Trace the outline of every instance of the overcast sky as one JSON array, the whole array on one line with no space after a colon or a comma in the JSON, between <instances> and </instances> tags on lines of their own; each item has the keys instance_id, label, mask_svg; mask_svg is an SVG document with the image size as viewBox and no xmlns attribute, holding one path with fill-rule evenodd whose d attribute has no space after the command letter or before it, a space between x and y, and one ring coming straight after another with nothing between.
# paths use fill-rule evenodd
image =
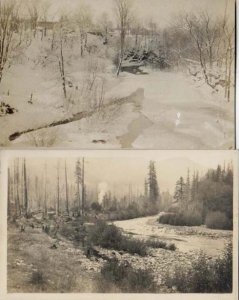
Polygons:
<instances>
[{"instance_id":1,"label":"overcast sky","mask_svg":"<svg viewBox=\"0 0 239 300\"><path fill-rule=\"evenodd\" d=\"M86 185L93 187L100 187L104 186L105 189L109 189L119 195L127 192L129 188L129 184L131 184L134 192L142 192L145 178L148 172L148 164L150 159L156 161L156 168L159 185L162 192L168 190L172 193L174 189L176 180L181 176L186 177L188 167L191 171L191 175L194 170L198 170L201 175L204 175L208 168L216 168L218 164L222 164L229 162L233 159L234 152L228 151L134 151L134 154L130 151L105 151L86 155L85 162L85 173ZM49 185L56 180L58 155L56 154L49 158L43 158L40 156L27 158L27 167L30 172L30 181L33 176L31 175L37 174L41 177L43 174L45 161L47 161L48 168L47 172ZM61 181L64 182L64 165L65 159L67 163L69 184L75 184L75 179L74 175L76 158L78 156L82 157L81 152L69 152L66 158L61 154L60 160L61 166Z\"/></svg>"},{"instance_id":2,"label":"overcast sky","mask_svg":"<svg viewBox=\"0 0 239 300\"><path fill-rule=\"evenodd\" d=\"M160 27L164 27L171 22L172 18L176 15L181 12L196 12L202 10L206 10L210 14L214 16L223 15L226 7L226 3L228 3L228 13L234 16L234 0L132 0L134 4L134 11L135 15L137 15L141 22L147 21L152 18ZM68 11L75 12L79 9L82 4L89 6L95 19L104 12L107 12L113 20L114 0L48 0L53 3L51 9L51 15L55 17L61 12L66 12ZM39 2L47 0L37 0L38 4ZM37 1L35 0L28 0L31 1Z\"/></svg>"}]
</instances>

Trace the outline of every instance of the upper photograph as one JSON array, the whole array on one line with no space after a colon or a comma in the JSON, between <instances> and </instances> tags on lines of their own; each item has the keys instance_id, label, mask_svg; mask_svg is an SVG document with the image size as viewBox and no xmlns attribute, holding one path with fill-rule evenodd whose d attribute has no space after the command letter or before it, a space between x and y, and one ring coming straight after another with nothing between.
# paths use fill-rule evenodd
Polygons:
<instances>
[{"instance_id":1,"label":"upper photograph","mask_svg":"<svg viewBox=\"0 0 239 300\"><path fill-rule=\"evenodd\" d=\"M43 147L81 149L235 149L235 0L87 0L0 0L0 147L17 148Z\"/></svg>"}]
</instances>

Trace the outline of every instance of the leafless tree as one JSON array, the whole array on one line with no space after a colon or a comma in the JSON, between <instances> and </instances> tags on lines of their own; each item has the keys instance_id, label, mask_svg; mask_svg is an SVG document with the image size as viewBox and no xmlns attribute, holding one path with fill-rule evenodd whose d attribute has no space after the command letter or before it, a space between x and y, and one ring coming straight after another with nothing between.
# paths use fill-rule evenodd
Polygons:
<instances>
[{"instance_id":1,"label":"leafless tree","mask_svg":"<svg viewBox=\"0 0 239 300\"><path fill-rule=\"evenodd\" d=\"M92 19L91 12L88 6L82 5L81 6L78 13L76 13L75 17L76 23L79 29L80 35L80 45L81 53L80 51L81 57L83 57L85 49L87 48L88 35L88 31L92 26Z\"/></svg>"},{"instance_id":2,"label":"leafless tree","mask_svg":"<svg viewBox=\"0 0 239 300\"><path fill-rule=\"evenodd\" d=\"M139 47L139 42L140 44L139 37L141 32L142 34L142 26L140 22L140 20L135 17L134 17L132 21L132 33L134 34L135 38L135 45L134 45L136 49Z\"/></svg>"},{"instance_id":3,"label":"leafless tree","mask_svg":"<svg viewBox=\"0 0 239 300\"><path fill-rule=\"evenodd\" d=\"M83 157L82 162L82 179L81 177L82 181L81 183L82 187L82 215L84 215L85 209L85 161Z\"/></svg>"},{"instance_id":4,"label":"leafless tree","mask_svg":"<svg viewBox=\"0 0 239 300\"><path fill-rule=\"evenodd\" d=\"M19 181L19 158L16 158L14 161L14 178L15 194L15 203L16 211L16 215L21 215L20 196L19 198L19 186L20 182Z\"/></svg>"},{"instance_id":5,"label":"leafless tree","mask_svg":"<svg viewBox=\"0 0 239 300\"><path fill-rule=\"evenodd\" d=\"M28 11L30 19L31 29L33 33L34 38L35 38L37 30L37 26L39 19L39 2L31 0L30 0L28 4Z\"/></svg>"},{"instance_id":6,"label":"leafless tree","mask_svg":"<svg viewBox=\"0 0 239 300\"><path fill-rule=\"evenodd\" d=\"M56 215L59 216L60 214L60 173L59 175L60 169L60 162L58 159L57 166L57 196L56 211Z\"/></svg>"},{"instance_id":7,"label":"leafless tree","mask_svg":"<svg viewBox=\"0 0 239 300\"><path fill-rule=\"evenodd\" d=\"M65 161L65 185L66 201L66 210L68 216L69 214L69 200L68 185L67 171L67 167L66 160Z\"/></svg>"},{"instance_id":8,"label":"leafless tree","mask_svg":"<svg viewBox=\"0 0 239 300\"><path fill-rule=\"evenodd\" d=\"M47 29L48 13L51 6L51 2L49 0L45 0L41 2L40 10L41 12L41 20L42 20L44 24L44 28L43 35L45 38L47 35Z\"/></svg>"},{"instance_id":9,"label":"leafless tree","mask_svg":"<svg viewBox=\"0 0 239 300\"><path fill-rule=\"evenodd\" d=\"M107 44L108 42L108 35L110 30L113 26L112 22L110 21L109 16L106 12L103 12L99 19L99 25L103 33L105 38L104 43Z\"/></svg>"},{"instance_id":10,"label":"leafless tree","mask_svg":"<svg viewBox=\"0 0 239 300\"><path fill-rule=\"evenodd\" d=\"M115 11L118 24L120 32L120 46L119 61L117 71L117 76L119 75L121 68L124 56L125 48L125 43L127 32L132 16L132 10L133 6L131 0L115 0Z\"/></svg>"},{"instance_id":11,"label":"leafless tree","mask_svg":"<svg viewBox=\"0 0 239 300\"><path fill-rule=\"evenodd\" d=\"M3 73L11 51L12 44L15 27L14 27L18 12L16 2L11 0L6 0L8 1L0 1L0 82L2 81Z\"/></svg>"},{"instance_id":12,"label":"leafless tree","mask_svg":"<svg viewBox=\"0 0 239 300\"><path fill-rule=\"evenodd\" d=\"M63 16L62 16L60 20L59 26L59 42L60 48L58 58L59 68L62 81L62 85L64 97L66 100L67 96L66 85L65 66L64 55L63 48L63 44L65 37L65 30L64 26L66 22L67 18Z\"/></svg>"},{"instance_id":13,"label":"leafless tree","mask_svg":"<svg viewBox=\"0 0 239 300\"><path fill-rule=\"evenodd\" d=\"M230 102L231 95L232 73L234 58L235 48L234 44L235 34L235 26L231 24L230 25L229 19L227 15L227 6L226 6L223 20L222 25L223 40L224 44L225 52L224 50L225 64L225 83L226 81L225 90L225 98L227 98L227 101Z\"/></svg>"},{"instance_id":14,"label":"leafless tree","mask_svg":"<svg viewBox=\"0 0 239 300\"><path fill-rule=\"evenodd\" d=\"M213 88L215 87L215 86L211 84L208 74L207 65L208 53L206 44L205 31L203 30L209 26L207 22L205 23L201 16L191 15L187 15L185 19L190 34L195 46L195 48L198 54L198 57L199 61L204 77L206 83Z\"/></svg>"},{"instance_id":15,"label":"leafless tree","mask_svg":"<svg viewBox=\"0 0 239 300\"><path fill-rule=\"evenodd\" d=\"M75 174L76 178L76 182L77 194L76 193L78 204L78 212L80 215L81 211L81 202L80 191L80 187L82 180L82 172L80 159L79 158L76 162Z\"/></svg>"},{"instance_id":16,"label":"leafless tree","mask_svg":"<svg viewBox=\"0 0 239 300\"><path fill-rule=\"evenodd\" d=\"M45 160L44 169L45 176L44 191L44 214L46 217L48 212L47 197L48 197L47 192L47 163Z\"/></svg>"},{"instance_id":17,"label":"leafless tree","mask_svg":"<svg viewBox=\"0 0 239 300\"><path fill-rule=\"evenodd\" d=\"M24 213L26 217L28 214L28 204L29 206L28 199L28 193L27 178L26 161L26 159L23 159L23 174L24 190Z\"/></svg>"}]
</instances>

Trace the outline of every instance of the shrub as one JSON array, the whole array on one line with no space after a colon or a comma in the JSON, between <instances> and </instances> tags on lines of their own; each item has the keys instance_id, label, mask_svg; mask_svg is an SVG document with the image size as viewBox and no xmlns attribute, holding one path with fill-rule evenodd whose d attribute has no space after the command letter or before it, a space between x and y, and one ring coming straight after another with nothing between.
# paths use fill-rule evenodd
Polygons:
<instances>
[{"instance_id":1,"label":"shrub","mask_svg":"<svg viewBox=\"0 0 239 300\"><path fill-rule=\"evenodd\" d=\"M93 202L91 205L91 209L97 212L101 212L102 208L100 204L96 202Z\"/></svg>"},{"instance_id":2,"label":"shrub","mask_svg":"<svg viewBox=\"0 0 239 300\"><path fill-rule=\"evenodd\" d=\"M202 225L202 217L200 213L194 212L181 212L177 214L173 213L168 213L160 216L158 220L159 223L172 225L179 226L198 226Z\"/></svg>"},{"instance_id":3,"label":"shrub","mask_svg":"<svg viewBox=\"0 0 239 300\"><path fill-rule=\"evenodd\" d=\"M232 292L232 247L230 244L226 249L222 257L220 257L214 261L209 259L205 254L201 253L198 258L193 261L191 267L185 267L181 266L175 268L173 274L167 274L164 279L164 284L168 287L172 289L174 287L176 292L191 293L227 293Z\"/></svg>"},{"instance_id":4,"label":"shrub","mask_svg":"<svg viewBox=\"0 0 239 300\"><path fill-rule=\"evenodd\" d=\"M139 293L150 293L155 291L156 287L152 273L150 270L133 269L131 265L125 265L124 262L120 263L117 260L108 262L102 267L101 272L104 278L108 281L112 282L120 288L122 292Z\"/></svg>"},{"instance_id":5,"label":"shrub","mask_svg":"<svg viewBox=\"0 0 239 300\"><path fill-rule=\"evenodd\" d=\"M205 223L208 228L215 229L220 229L231 230L233 226L232 221L227 217L225 213L219 211L215 211L213 212L209 212L206 217L205 222Z\"/></svg>"},{"instance_id":6,"label":"shrub","mask_svg":"<svg viewBox=\"0 0 239 300\"><path fill-rule=\"evenodd\" d=\"M147 254L147 246L143 243L145 242L136 239L128 238L124 237L121 242L120 247L116 250L122 250L132 254L137 254L141 256L146 256Z\"/></svg>"},{"instance_id":7,"label":"shrub","mask_svg":"<svg viewBox=\"0 0 239 300\"><path fill-rule=\"evenodd\" d=\"M218 258L215 262L215 280L216 278L215 284L215 288L217 292L226 293L230 293L232 292L232 288L233 260L232 255L233 251L232 247L232 243L229 243L226 248L224 252L222 257Z\"/></svg>"},{"instance_id":8,"label":"shrub","mask_svg":"<svg viewBox=\"0 0 239 300\"><path fill-rule=\"evenodd\" d=\"M161 248L167 250L175 251L176 249L176 248L175 244L171 243L172 244L167 244L166 242L154 239L148 239L145 243L147 247L156 248Z\"/></svg>"},{"instance_id":9,"label":"shrub","mask_svg":"<svg viewBox=\"0 0 239 300\"><path fill-rule=\"evenodd\" d=\"M172 243L168 245L166 249L173 251L177 250L176 249L176 247L174 243Z\"/></svg>"},{"instance_id":10,"label":"shrub","mask_svg":"<svg viewBox=\"0 0 239 300\"><path fill-rule=\"evenodd\" d=\"M119 228L118 228L114 225L109 225L105 222L103 221L99 221L91 230L89 234L88 242L102 247L117 250L121 250L126 251L133 254L138 254L142 256L144 256L147 254L146 250L146 246L142 241L133 239L128 237L125 237L121 232Z\"/></svg>"}]
</instances>

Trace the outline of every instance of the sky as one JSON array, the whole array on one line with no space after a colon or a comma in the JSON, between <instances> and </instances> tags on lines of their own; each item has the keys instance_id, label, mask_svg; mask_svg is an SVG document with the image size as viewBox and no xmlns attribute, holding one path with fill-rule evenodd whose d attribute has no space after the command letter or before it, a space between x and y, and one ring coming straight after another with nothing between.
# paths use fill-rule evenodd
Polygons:
<instances>
[{"instance_id":1,"label":"sky","mask_svg":"<svg viewBox=\"0 0 239 300\"><path fill-rule=\"evenodd\" d=\"M85 155L85 180L87 185L92 188L104 189L105 191L110 190L120 197L129 191L129 185L132 185L132 189L134 193L139 193L144 191L144 180L148 172L148 165L150 160L154 160L155 162L159 186L161 191L169 191L173 193L176 182L180 176L186 177L188 168L192 174L194 170L198 170L200 175L204 175L208 168L216 168L218 164L229 163L233 158L234 152L229 151L133 151L121 151L104 151L95 152ZM70 153L66 156L60 154L61 158L59 159L57 154L49 158L43 158L42 156L32 157L28 157L26 160L28 170L30 170L30 179L36 174L43 176L45 163L47 160L47 175L49 186L53 185L55 190L56 175L57 173L57 162L60 161L61 169L60 175L62 183L64 180L64 172L65 160L67 164L68 176L68 183L75 185L75 179L74 175L75 169L75 164L77 157L82 157L81 152Z\"/></svg>"},{"instance_id":2,"label":"sky","mask_svg":"<svg viewBox=\"0 0 239 300\"><path fill-rule=\"evenodd\" d=\"M165 27L166 25L170 23L174 16L182 12L195 12L203 10L207 10L209 14L213 16L223 15L226 7L226 3L228 3L228 11L232 16L234 13L234 0L146 0L130 0L133 1L134 14L139 18L141 22L147 21L151 19L155 22L161 27ZM72 11L76 12L82 4L84 4L90 7L95 18L98 18L103 12L107 12L112 19L114 8L114 0L51 0L53 4L52 9L53 15L57 15L56 11ZM37 0L39 2L45 0Z\"/></svg>"}]
</instances>

